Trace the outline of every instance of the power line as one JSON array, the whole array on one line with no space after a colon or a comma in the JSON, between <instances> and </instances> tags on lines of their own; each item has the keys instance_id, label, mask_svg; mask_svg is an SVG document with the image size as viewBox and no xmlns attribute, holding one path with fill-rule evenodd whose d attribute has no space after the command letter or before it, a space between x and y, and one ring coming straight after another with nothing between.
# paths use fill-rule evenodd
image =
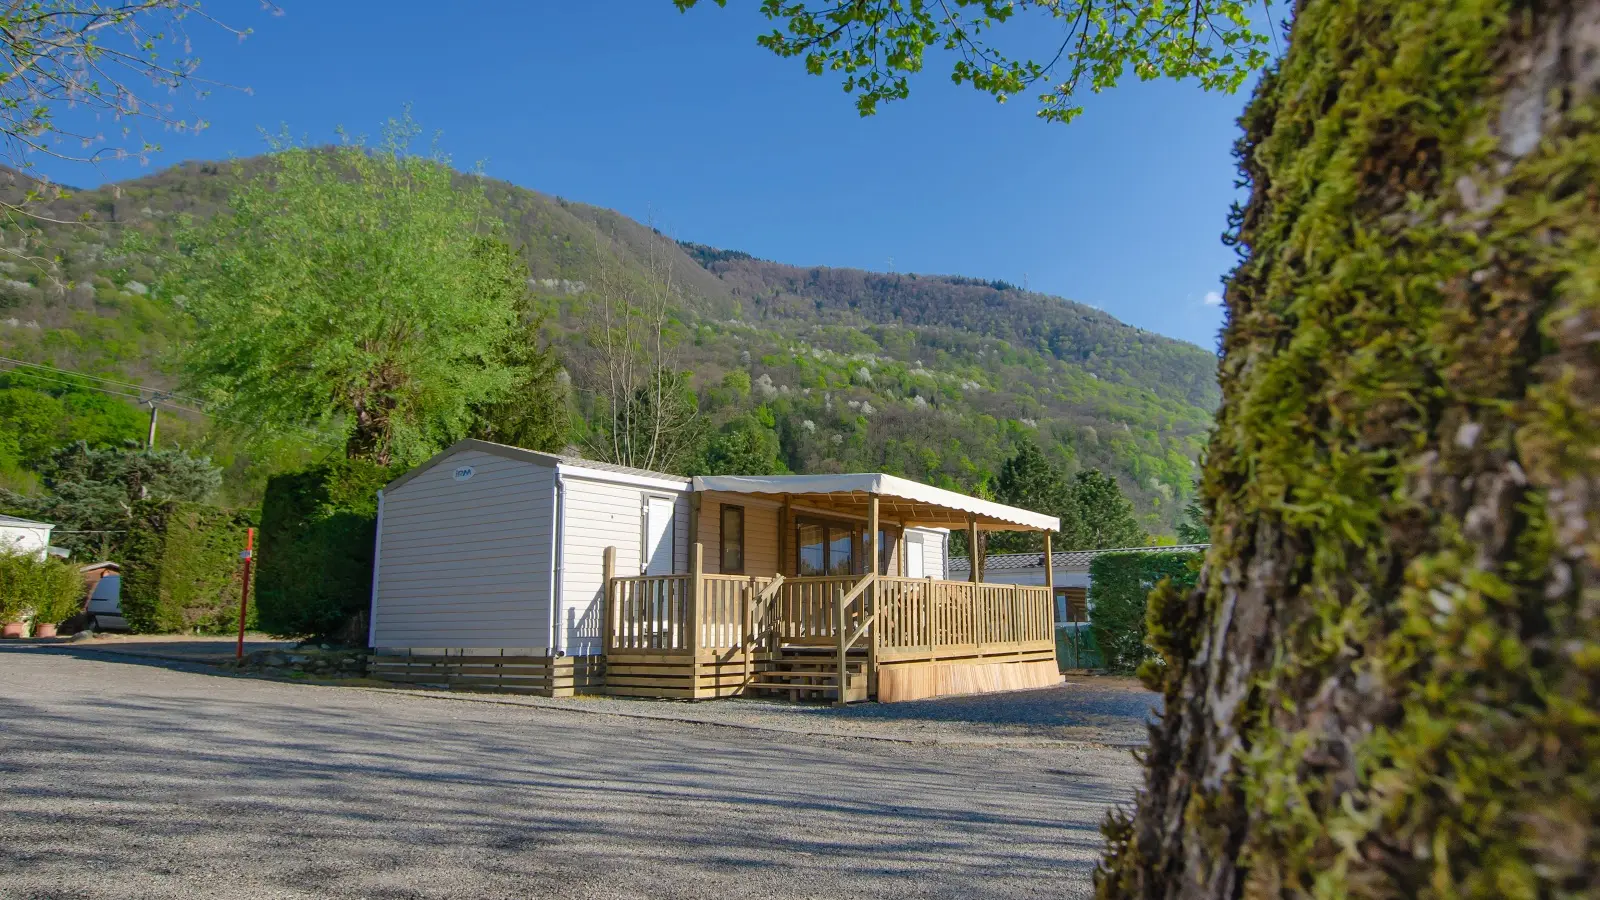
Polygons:
<instances>
[{"instance_id":1,"label":"power line","mask_svg":"<svg viewBox=\"0 0 1600 900\"><path fill-rule=\"evenodd\" d=\"M198 405L203 405L205 401L167 391L162 391L140 384L122 381L61 368L44 364L33 363L8 357L0 356L0 362L9 363L14 365L66 374L120 387L134 388L141 391L150 391Z\"/></svg>"},{"instance_id":2,"label":"power line","mask_svg":"<svg viewBox=\"0 0 1600 900\"><path fill-rule=\"evenodd\" d=\"M25 362L0 356L0 363L12 364L14 372L17 365L123 387L131 387L142 393L131 393L104 386L52 378L34 371L23 371L28 377L73 388L98 391L103 393L154 405L158 402L172 409L203 416L218 421L254 427L251 423L171 402L171 398L178 398L197 403L204 402L141 385L102 378L62 368ZM305 437L334 446L341 444L340 440L307 427L294 425L290 426L304 433ZM261 429L270 433L283 435L283 432L270 429ZM143 392L150 392L147 398Z\"/></svg>"}]
</instances>

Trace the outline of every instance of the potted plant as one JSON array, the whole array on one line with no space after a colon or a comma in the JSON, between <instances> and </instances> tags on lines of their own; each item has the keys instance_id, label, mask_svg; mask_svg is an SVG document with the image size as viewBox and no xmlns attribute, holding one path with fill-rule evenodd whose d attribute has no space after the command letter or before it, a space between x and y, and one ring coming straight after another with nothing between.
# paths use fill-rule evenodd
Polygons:
<instances>
[{"instance_id":1,"label":"potted plant","mask_svg":"<svg viewBox=\"0 0 1600 900\"><path fill-rule=\"evenodd\" d=\"M3 637L19 638L28 636L28 620L33 620L35 637L53 637L58 623L74 614L83 597L84 583L76 567L62 560L0 549L0 619L3 623Z\"/></svg>"},{"instance_id":2,"label":"potted plant","mask_svg":"<svg viewBox=\"0 0 1600 900\"><path fill-rule=\"evenodd\" d=\"M33 560L28 555L20 553L7 546L0 545L0 638L25 638L28 633L27 619L31 611L26 598L30 593L31 572Z\"/></svg>"},{"instance_id":3,"label":"potted plant","mask_svg":"<svg viewBox=\"0 0 1600 900\"><path fill-rule=\"evenodd\" d=\"M49 558L42 561L43 565L39 571L38 589L34 599L33 636L43 638L56 636L58 624L72 617L79 612L84 602L85 582L78 567L64 560Z\"/></svg>"}]
</instances>

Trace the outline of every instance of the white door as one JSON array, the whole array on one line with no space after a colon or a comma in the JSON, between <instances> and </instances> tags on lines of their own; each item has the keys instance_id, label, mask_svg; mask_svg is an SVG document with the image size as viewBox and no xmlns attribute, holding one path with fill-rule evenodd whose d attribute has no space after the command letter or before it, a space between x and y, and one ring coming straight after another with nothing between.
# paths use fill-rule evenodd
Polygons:
<instances>
[{"instance_id":1,"label":"white door","mask_svg":"<svg viewBox=\"0 0 1600 900\"><path fill-rule=\"evenodd\" d=\"M908 537L905 542L906 546L906 566L905 570L908 577L915 578L925 578L924 549L921 537Z\"/></svg>"},{"instance_id":2,"label":"white door","mask_svg":"<svg viewBox=\"0 0 1600 900\"><path fill-rule=\"evenodd\" d=\"M645 545L643 555L645 575L672 575L674 567L675 499L649 496L645 513Z\"/></svg>"}]
</instances>

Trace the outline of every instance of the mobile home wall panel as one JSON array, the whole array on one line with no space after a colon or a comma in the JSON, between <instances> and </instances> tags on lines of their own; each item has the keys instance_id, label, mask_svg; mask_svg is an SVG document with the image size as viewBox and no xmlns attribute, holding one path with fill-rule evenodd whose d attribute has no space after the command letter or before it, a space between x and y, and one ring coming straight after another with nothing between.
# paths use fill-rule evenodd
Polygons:
<instances>
[{"instance_id":1,"label":"mobile home wall panel","mask_svg":"<svg viewBox=\"0 0 1600 900\"><path fill-rule=\"evenodd\" d=\"M564 501L563 544L561 563L561 649L570 656L600 654L601 603L604 551L609 546L617 547L616 576L635 576L641 574L645 503L648 496L671 497L675 500L673 539L673 572L688 572L688 509L687 488L677 491L585 478L580 474L568 473L563 476Z\"/></svg>"},{"instance_id":2,"label":"mobile home wall panel","mask_svg":"<svg viewBox=\"0 0 1600 900\"><path fill-rule=\"evenodd\" d=\"M385 494L374 634L375 647L477 648L524 649L535 655L550 651L550 553L552 545L554 468L473 450L465 450ZM474 470L469 480L457 481L454 473L468 465Z\"/></svg>"}]
</instances>

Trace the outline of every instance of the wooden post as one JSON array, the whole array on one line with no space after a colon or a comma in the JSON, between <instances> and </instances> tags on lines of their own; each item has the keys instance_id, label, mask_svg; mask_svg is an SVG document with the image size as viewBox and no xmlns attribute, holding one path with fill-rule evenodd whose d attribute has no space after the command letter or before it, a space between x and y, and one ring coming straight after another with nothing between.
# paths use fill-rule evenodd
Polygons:
<instances>
[{"instance_id":1,"label":"wooden post","mask_svg":"<svg viewBox=\"0 0 1600 900\"><path fill-rule=\"evenodd\" d=\"M743 624L741 633L740 646L743 657L743 679L746 686L752 680L754 647L753 622L753 605L759 586L754 576L749 576L745 585L743 607Z\"/></svg>"},{"instance_id":2,"label":"wooden post","mask_svg":"<svg viewBox=\"0 0 1600 900\"><path fill-rule=\"evenodd\" d=\"M703 559L703 543L696 541L691 545L690 564L690 578L688 598L688 632L687 643L689 651L698 651L700 644L700 607L704 590L703 579L704 570Z\"/></svg>"},{"instance_id":3,"label":"wooden post","mask_svg":"<svg viewBox=\"0 0 1600 900\"><path fill-rule=\"evenodd\" d=\"M700 698L699 650L701 642L700 627L701 615L700 610L703 588L703 544L697 540L691 544L686 639L691 676L691 698Z\"/></svg>"},{"instance_id":4,"label":"wooden post","mask_svg":"<svg viewBox=\"0 0 1600 900\"><path fill-rule=\"evenodd\" d=\"M700 541L700 520L703 496L702 492L692 492L689 501L689 539L691 544Z\"/></svg>"},{"instance_id":5,"label":"wooden post","mask_svg":"<svg viewBox=\"0 0 1600 900\"><path fill-rule=\"evenodd\" d=\"M968 514L969 570L969 579L971 583L976 584L980 582L980 568L978 538L978 530L975 516Z\"/></svg>"},{"instance_id":6,"label":"wooden post","mask_svg":"<svg viewBox=\"0 0 1600 900\"><path fill-rule=\"evenodd\" d=\"M1054 616L1055 598L1051 533L1047 531L1043 535L1044 553L1044 579L1047 590L1048 604L1047 614L1050 626L1047 633L1053 644L1056 636Z\"/></svg>"},{"instance_id":7,"label":"wooden post","mask_svg":"<svg viewBox=\"0 0 1600 900\"><path fill-rule=\"evenodd\" d=\"M863 600L863 622L869 614L875 617L879 610L879 597L877 577L880 571L881 542L880 537L880 497L871 493L868 502L868 535L869 547L868 554L869 572L873 579ZM867 670L869 696L875 696L876 692L878 646L880 630L878 621L874 619L870 628Z\"/></svg>"},{"instance_id":8,"label":"wooden post","mask_svg":"<svg viewBox=\"0 0 1600 900\"><path fill-rule=\"evenodd\" d=\"M789 545L791 538L792 519L791 498L790 494L784 494L778 526L779 533L778 538L779 557L776 568L776 572L788 576L794 575L797 569L790 569L790 552Z\"/></svg>"},{"instance_id":9,"label":"wooden post","mask_svg":"<svg viewBox=\"0 0 1600 900\"><path fill-rule=\"evenodd\" d=\"M613 580L615 576L616 546L607 546L603 552L603 594L604 602L602 612L602 654L609 654L613 646L613 630L615 600Z\"/></svg>"},{"instance_id":10,"label":"wooden post","mask_svg":"<svg viewBox=\"0 0 1600 900\"><path fill-rule=\"evenodd\" d=\"M835 609L837 672L836 695L835 706L842 707L846 705L845 692L847 677L847 625L845 617L846 606L844 600L847 591L841 590L835 594Z\"/></svg>"}]
</instances>

